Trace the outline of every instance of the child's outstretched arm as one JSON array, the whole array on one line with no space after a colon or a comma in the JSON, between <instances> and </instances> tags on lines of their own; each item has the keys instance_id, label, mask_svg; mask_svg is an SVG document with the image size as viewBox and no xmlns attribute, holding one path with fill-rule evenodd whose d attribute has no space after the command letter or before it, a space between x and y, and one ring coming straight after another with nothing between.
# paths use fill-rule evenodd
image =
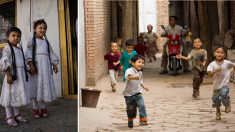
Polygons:
<instances>
[{"instance_id":1,"label":"child's outstretched arm","mask_svg":"<svg viewBox=\"0 0 235 132\"><path fill-rule=\"evenodd\" d=\"M142 84L140 84L146 91L150 91L149 90L146 86L144 86L143 82Z\"/></svg>"},{"instance_id":2,"label":"child's outstretched arm","mask_svg":"<svg viewBox=\"0 0 235 132\"><path fill-rule=\"evenodd\" d=\"M175 56L177 57L175 58L179 59L183 59L189 61L189 58L181 55L181 54Z\"/></svg>"},{"instance_id":3,"label":"child's outstretched arm","mask_svg":"<svg viewBox=\"0 0 235 132\"><path fill-rule=\"evenodd\" d=\"M106 60L104 59L102 63L101 61L101 65L103 65Z\"/></svg>"},{"instance_id":4,"label":"child's outstretched arm","mask_svg":"<svg viewBox=\"0 0 235 132\"><path fill-rule=\"evenodd\" d=\"M212 76L216 73L220 71L221 71L221 67L218 67L216 70L212 71L208 71L208 75L211 76Z\"/></svg>"},{"instance_id":5,"label":"child's outstretched arm","mask_svg":"<svg viewBox=\"0 0 235 132\"><path fill-rule=\"evenodd\" d=\"M134 76L131 74L128 75L129 80L139 80L141 78L138 76Z\"/></svg>"}]
</instances>

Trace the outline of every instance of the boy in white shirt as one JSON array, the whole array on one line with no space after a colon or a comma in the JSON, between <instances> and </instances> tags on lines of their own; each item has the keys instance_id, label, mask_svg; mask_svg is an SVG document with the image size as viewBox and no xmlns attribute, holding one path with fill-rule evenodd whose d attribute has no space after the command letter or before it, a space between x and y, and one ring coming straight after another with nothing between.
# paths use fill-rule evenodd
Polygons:
<instances>
[{"instance_id":1,"label":"boy in white shirt","mask_svg":"<svg viewBox=\"0 0 235 132\"><path fill-rule=\"evenodd\" d=\"M229 113L231 109L230 103L231 104L229 92L229 88L230 80L229 82L230 74L230 69L235 67L235 63L230 62L232 61L224 60L225 56L226 58L227 51L225 47L221 46L216 46L218 47L215 47L214 55L216 58L216 60L210 63L207 69L208 74L209 76L213 76L213 94L212 98L213 102L212 107L215 108L216 108L216 120L222 119L221 118L221 114L220 110L221 102L225 107L225 113Z\"/></svg>"},{"instance_id":2,"label":"boy in white shirt","mask_svg":"<svg viewBox=\"0 0 235 132\"><path fill-rule=\"evenodd\" d=\"M144 66L144 62L145 60L143 56L141 55L134 55L131 59L131 60L133 67L127 69L125 73L126 84L126 88L124 90L122 94L123 94L125 99L126 105L126 110L128 118L128 126L129 128L133 128L133 119L136 118L137 111L137 107L139 109L140 121L141 123L138 125L145 126L143 125L148 125L147 120L147 116L144 101L142 95L142 88L143 88L147 91L149 91L149 89L143 85L143 79L142 72L140 71Z\"/></svg>"}]
</instances>

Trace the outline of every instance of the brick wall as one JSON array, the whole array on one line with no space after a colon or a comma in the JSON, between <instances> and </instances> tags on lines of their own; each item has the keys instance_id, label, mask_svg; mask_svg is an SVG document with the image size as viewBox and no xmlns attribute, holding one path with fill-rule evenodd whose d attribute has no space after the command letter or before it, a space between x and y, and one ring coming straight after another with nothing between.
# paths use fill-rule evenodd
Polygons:
<instances>
[{"instance_id":1,"label":"brick wall","mask_svg":"<svg viewBox=\"0 0 235 132\"><path fill-rule=\"evenodd\" d=\"M163 37L160 37L161 33L164 31L161 27L161 25L167 26L169 23L169 18L168 20L169 16L168 5L168 0L164 1L157 1L157 13L158 11L157 18L157 34L158 38L159 38L157 42L158 46L159 49L162 54L163 45L165 44L165 43L167 39Z\"/></svg>"},{"instance_id":2,"label":"brick wall","mask_svg":"<svg viewBox=\"0 0 235 132\"><path fill-rule=\"evenodd\" d=\"M110 29L110 3L111 2L102 0L96 1L91 1L85 0L85 10L86 32L87 62L87 84L88 86L95 85L97 82L99 80L108 73L108 69L107 62L103 65L101 67L100 63L103 61L103 57L109 50L109 45L111 40Z\"/></svg>"}]
</instances>

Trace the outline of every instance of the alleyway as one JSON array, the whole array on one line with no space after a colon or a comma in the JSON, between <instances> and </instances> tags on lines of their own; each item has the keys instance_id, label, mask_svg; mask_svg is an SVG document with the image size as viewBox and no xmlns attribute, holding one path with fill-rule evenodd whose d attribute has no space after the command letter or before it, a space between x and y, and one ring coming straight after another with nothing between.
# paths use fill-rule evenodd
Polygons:
<instances>
[{"instance_id":1,"label":"alleyway","mask_svg":"<svg viewBox=\"0 0 235 132\"><path fill-rule=\"evenodd\" d=\"M80 107L79 130L82 132L100 132L104 131L121 132L125 131L142 132L166 132L164 131L172 132L177 131L181 132L184 131L188 132L195 131L211 131L215 132L235 131L235 113L234 109L235 99L234 85L231 82L230 93L232 104L232 111L226 115L224 111L224 107L221 107L222 111L222 120L215 120L215 110L211 106L212 102L211 98L212 94L212 77L206 76L200 90L200 97L196 98L192 98L192 73L184 74L181 70L179 75L175 77L171 72L166 75L159 75L160 70L161 54L158 54L158 60L153 63L146 62L145 68L143 72L144 78L144 84L151 90L148 92L143 90L143 95L146 107L149 126L139 126L139 115L134 121L134 128L130 130L127 126L127 116L125 110L125 101L122 95L122 92L125 87L125 82L124 84L120 78L117 87L117 92L115 93L111 92L111 89L108 75L102 79L100 81L94 88L99 89L103 91L100 96L97 108L90 108Z\"/></svg>"},{"instance_id":2,"label":"alleyway","mask_svg":"<svg viewBox=\"0 0 235 132\"><path fill-rule=\"evenodd\" d=\"M0 109L0 132L76 132L77 130L77 100L73 100L57 99L58 100L51 102L53 103L46 103L46 107L47 107L49 113L49 117L47 118L34 119L32 116L33 114L32 104L20 108L20 114L27 119L28 123L18 123L18 127L11 127L7 125L6 124L4 120L6 117L5 108L1 106ZM40 102L39 105L40 107ZM13 109L12 112L13 114Z\"/></svg>"}]
</instances>

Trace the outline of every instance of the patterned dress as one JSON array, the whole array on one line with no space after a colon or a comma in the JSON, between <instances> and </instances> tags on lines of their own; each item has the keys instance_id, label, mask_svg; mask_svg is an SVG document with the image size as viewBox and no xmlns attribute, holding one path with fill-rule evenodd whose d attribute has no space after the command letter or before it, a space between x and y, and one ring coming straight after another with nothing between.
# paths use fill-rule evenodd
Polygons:
<instances>
[{"instance_id":1,"label":"patterned dress","mask_svg":"<svg viewBox=\"0 0 235 132\"><path fill-rule=\"evenodd\" d=\"M24 66L25 60L24 62L22 50L18 48L13 47L14 52L15 54L16 66L17 70L16 71L17 79L13 81L13 83L12 84L8 84L7 81L7 76L5 75L2 88L0 100L0 104L4 107L10 107L8 106L15 107L19 107L24 106L30 103L30 95L29 90L27 87L26 80L26 76ZM1 72L5 72L9 66L11 71L12 69L12 59L11 50L9 45L8 45L4 47L1 60L0 61L0 70ZM29 67L27 67L27 70L29 70Z\"/></svg>"},{"instance_id":2,"label":"patterned dress","mask_svg":"<svg viewBox=\"0 0 235 132\"><path fill-rule=\"evenodd\" d=\"M55 65L59 64L59 60L57 56L53 51L51 46L49 46L50 51L50 55L51 61L49 58L47 47L47 43L46 40L44 40L36 39L36 47L35 58L37 70L37 74L31 75L29 73L29 82L27 83L30 90L30 94L32 99L37 99L37 101L40 101L51 102L56 99L56 92L53 78L51 68L52 67L51 64L56 64ZM32 43L32 39L29 39L27 46L27 49L25 54L25 58L27 62L32 61L32 50L33 48Z\"/></svg>"},{"instance_id":3,"label":"patterned dress","mask_svg":"<svg viewBox=\"0 0 235 132\"><path fill-rule=\"evenodd\" d=\"M148 47L147 53L150 58L156 55L156 52L158 52L158 49L157 44L155 39L156 35L157 34L152 32L151 34L146 33L144 34L144 38L148 39L147 40L146 46Z\"/></svg>"}]
</instances>

